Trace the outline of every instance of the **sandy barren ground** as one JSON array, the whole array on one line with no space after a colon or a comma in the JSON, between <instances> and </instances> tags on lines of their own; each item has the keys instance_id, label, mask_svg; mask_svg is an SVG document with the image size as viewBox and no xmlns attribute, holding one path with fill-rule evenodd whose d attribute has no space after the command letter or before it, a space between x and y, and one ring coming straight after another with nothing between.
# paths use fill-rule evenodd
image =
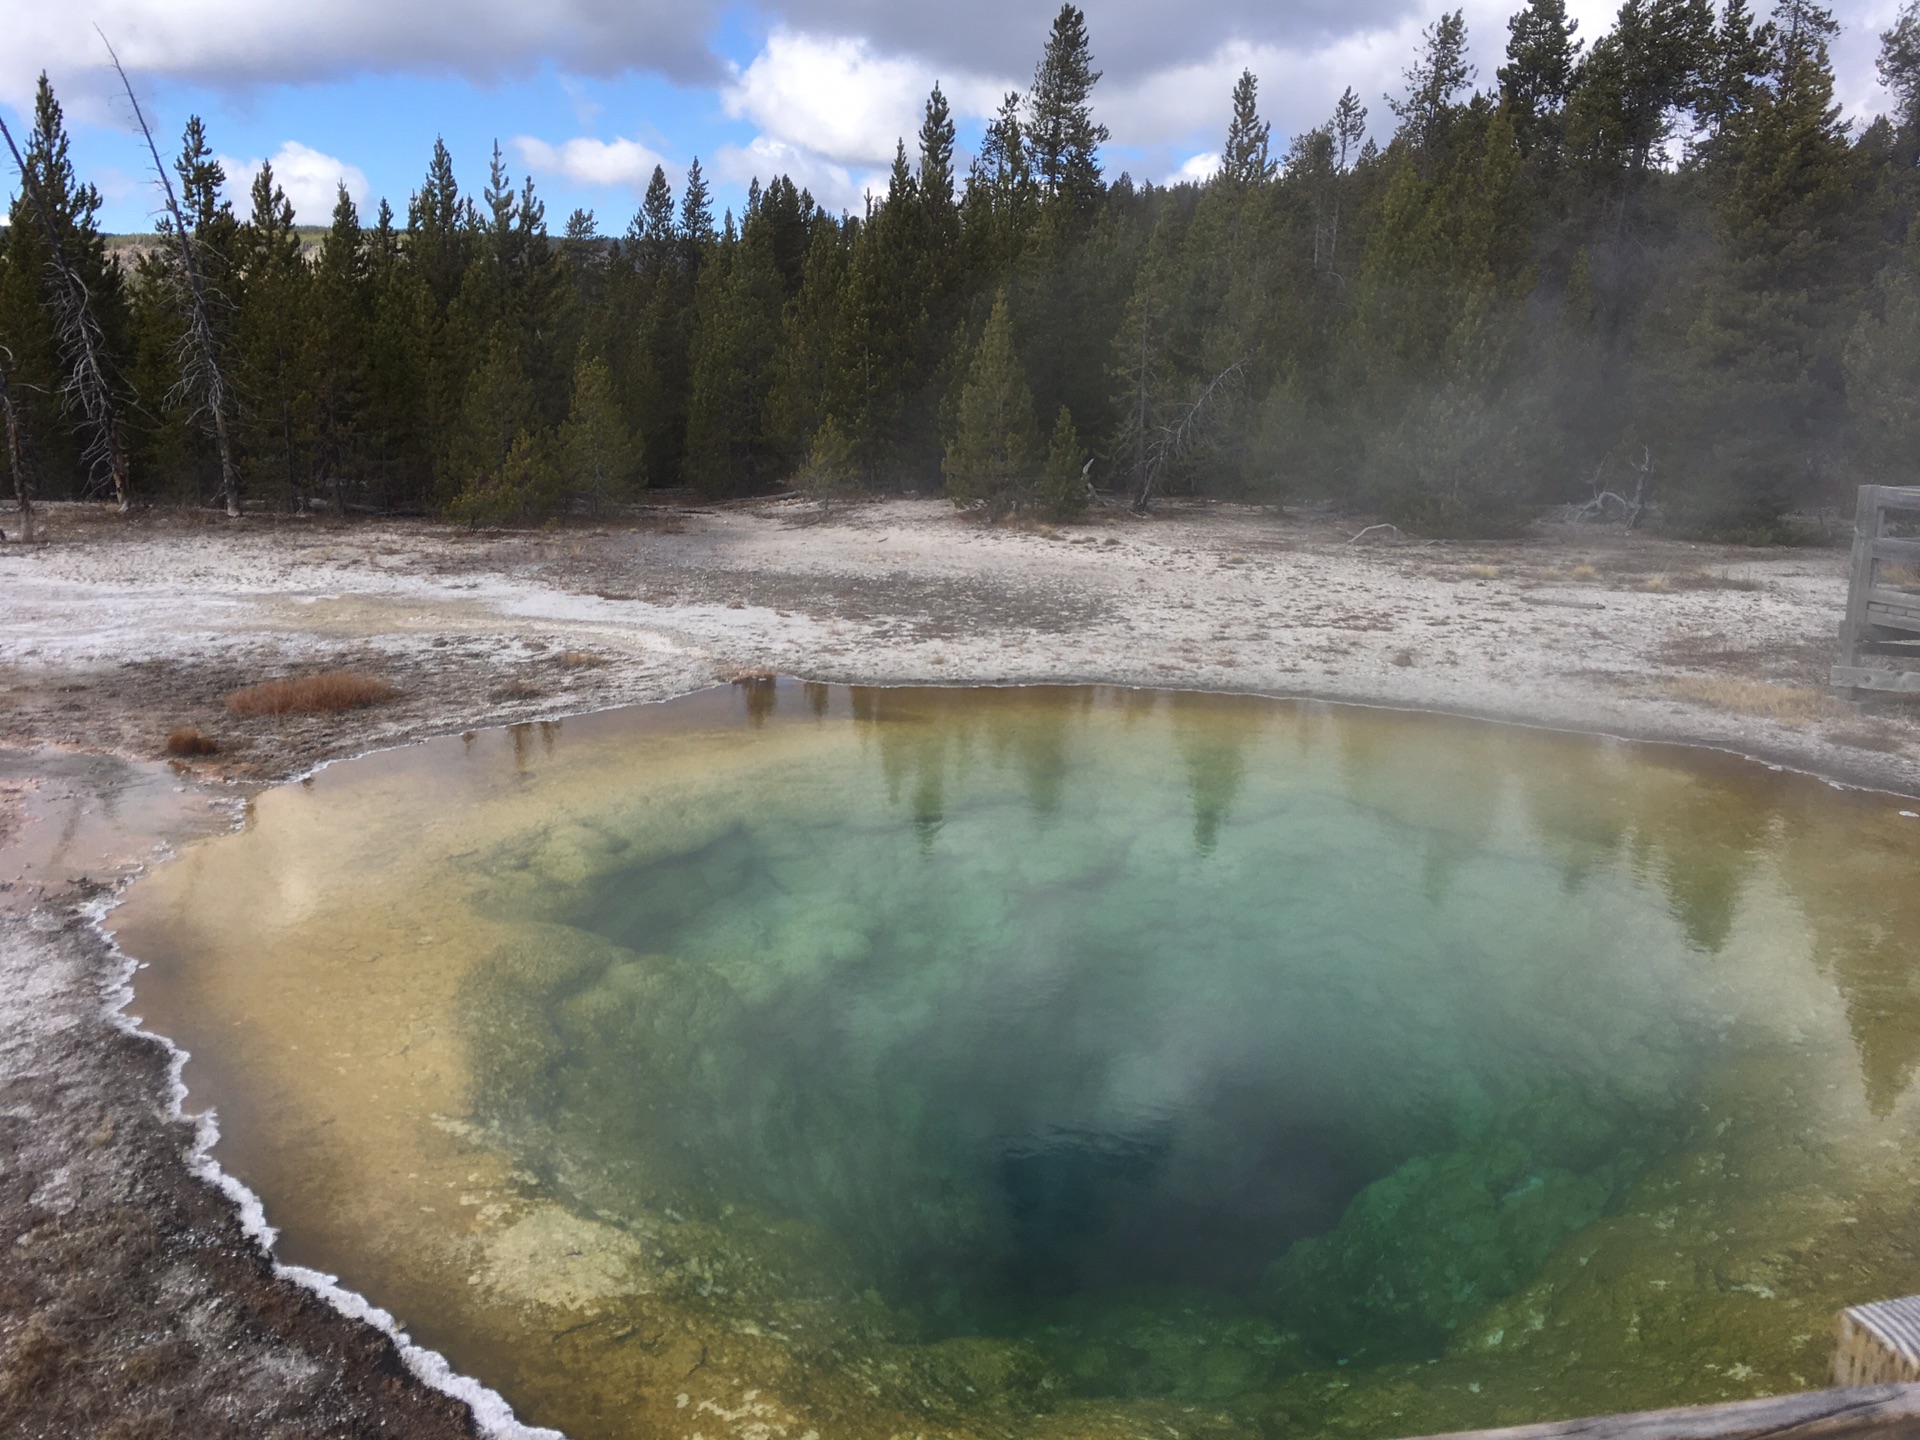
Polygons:
<instances>
[{"instance_id":1,"label":"sandy barren ground","mask_svg":"<svg viewBox=\"0 0 1920 1440\"><path fill-rule=\"evenodd\" d=\"M759 669L861 683L1081 681L1238 690L1419 707L1728 748L1846 780L1920 794L1920 722L1898 705L1859 711L1823 691L1846 589L1843 552L1723 550L1574 527L1510 545L1351 544L1339 522L1222 506L1169 507L1150 521L1105 516L1050 532L981 528L937 501L892 501L818 515L804 503L652 511L643 523L520 534L471 534L423 524L135 517L56 506L45 546L0 545L0 853L0 1432L24 1435L430 1436L468 1432L466 1409L417 1383L387 1339L277 1276L224 1197L190 1169L191 1127L168 1119L168 1056L109 1018L124 975L84 915L155 850L224 824L251 789L331 758L434 733L654 699ZM386 705L325 718L233 720L223 697L248 682L342 665L380 675L402 692ZM167 731L187 723L215 736L219 754L170 768L160 756Z\"/></svg>"}]
</instances>

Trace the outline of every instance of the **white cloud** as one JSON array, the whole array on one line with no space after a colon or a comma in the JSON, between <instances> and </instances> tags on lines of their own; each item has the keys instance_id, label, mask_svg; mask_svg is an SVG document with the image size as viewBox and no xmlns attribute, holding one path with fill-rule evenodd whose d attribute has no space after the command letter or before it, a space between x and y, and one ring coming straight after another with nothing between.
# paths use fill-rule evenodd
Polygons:
<instances>
[{"instance_id":1,"label":"white cloud","mask_svg":"<svg viewBox=\"0 0 1920 1440\"><path fill-rule=\"evenodd\" d=\"M839 164L814 151L760 135L744 146L722 145L712 156L711 173L715 179L742 185L758 177L763 183L777 175L785 175L830 211L842 210L861 213L866 192L883 193L888 179L885 171L876 168L858 169Z\"/></svg>"},{"instance_id":2,"label":"white cloud","mask_svg":"<svg viewBox=\"0 0 1920 1440\"><path fill-rule=\"evenodd\" d=\"M999 83L967 75L942 76L924 61L910 57L881 55L862 39L814 35L776 27L759 54L723 89L722 100L728 115L753 121L765 139L840 165L884 166L891 162L897 142L905 138L912 150L928 94L938 79L956 116L969 117L992 113L1004 89Z\"/></svg>"},{"instance_id":3,"label":"white cloud","mask_svg":"<svg viewBox=\"0 0 1920 1440\"><path fill-rule=\"evenodd\" d=\"M1211 178L1220 169L1221 157L1218 152L1205 152L1193 156L1180 166L1172 178L1176 183L1182 181L1203 182Z\"/></svg>"},{"instance_id":4,"label":"white cloud","mask_svg":"<svg viewBox=\"0 0 1920 1440\"><path fill-rule=\"evenodd\" d=\"M759 168L777 153L782 168L815 177L821 192L856 202L867 172L887 165L897 138L913 139L926 93L937 77L962 120L992 113L1004 89L1022 87L1044 42L1049 12L1024 0L969 0L966 5L879 4L874 0L769 0L752 10L772 23L762 49L742 67L721 62L710 39L733 8L722 0L331 0L275 5L256 0L92 0L84 8L43 0L0 0L0 101L24 107L38 71L47 69L75 118L128 123L94 23L112 39L136 81L167 80L228 91L373 74L453 74L478 83L551 70L569 92L582 130L593 127L600 103L570 83L573 77L643 71L716 88L724 112L760 131L727 162ZM1136 170L1171 175L1198 148L1220 143L1232 81L1243 66L1254 69L1278 140L1325 119L1343 86L1352 85L1383 133L1390 123L1382 95L1397 92L1424 25L1443 7L1431 0L1215 0L1180 7L1140 0L1101 0L1088 16L1095 64L1106 71L1095 105ZM1835 55L1841 100L1856 113L1885 106L1872 70L1877 33L1891 21L1903 0L1850 0ZM1481 87L1490 86L1506 40L1505 21L1521 0L1463 0ZM625 175L640 143L614 140L594 154L569 141L540 153L566 175ZM1619 0L1569 0L1589 42L1611 25Z\"/></svg>"},{"instance_id":5,"label":"white cloud","mask_svg":"<svg viewBox=\"0 0 1920 1440\"><path fill-rule=\"evenodd\" d=\"M356 204L364 207L372 194L368 179L359 167L290 139L270 159L274 178L293 207L297 222L304 225L328 225L337 200L338 187L343 183ZM220 156L220 162L227 175L227 192L237 211L244 215L249 207L248 194L264 162L257 158L243 160Z\"/></svg>"},{"instance_id":6,"label":"white cloud","mask_svg":"<svg viewBox=\"0 0 1920 1440\"><path fill-rule=\"evenodd\" d=\"M0 98L17 106L30 99L35 75L46 67L61 91L99 104L116 89L95 24L106 34L135 78L156 75L224 88L327 79L369 72L456 72L480 80L531 73L547 62L576 74L604 75L639 67L694 81L716 81L723 71L705 42L720 7L676 0L411 0L328 0L324 3L266 4L256 0L99 0L81 7L40 0L0 0Z\"/></svg>"},{"instance_id":7,"label":"white cloud","mask_svg":"<svg viewBox=\"0 0 1920 1440\"><path fill-rule=\"evenodd\" d=\"M558 145L530 136L516 136L512 143L526 165L537 174L558 175L581 184L604 187L623 187L639 192L644 191L656 166L664 166L671 177L678 169L667 164L662 156L638 140L621 138L605 141L591 137L573 137Z\"/></svg>"}]
</instances>

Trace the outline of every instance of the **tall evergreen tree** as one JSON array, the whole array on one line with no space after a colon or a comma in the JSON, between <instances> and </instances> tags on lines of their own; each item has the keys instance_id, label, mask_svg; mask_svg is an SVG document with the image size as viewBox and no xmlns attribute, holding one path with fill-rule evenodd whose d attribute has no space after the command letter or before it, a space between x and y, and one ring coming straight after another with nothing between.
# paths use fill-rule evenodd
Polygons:
<instances>
[{"instance_id":1,"label":"tall evergreen tree","mask_svg":"<svg viewBox=\"0 0 1920 1440\"><path fill-rule=\"evenodd\" d=\"M568 493L582 500L589 514L598 517L629 496L640 458L638 447L614 397L611 373L603 360L584 353L576 366L568 417L560 433L562 479Z\"/></svg>"},{"instance_id":2,"label":"tall evergreen tree","mask_svg":"<svg viewBox=\"0 0 1920 1440\"><path fill-rule=\"evenodd\" d=\"M1444 138L1459 95L1473 80L1475 69L1466 59L1467 37L1462 10L1445 13L1423 31L1424 49L1414 65L1405 72L1406 94L1401 98L1388 97L1388 104L1400 122L1400 134L1415 151L1425 156L1436 149Z\"/></svg>"},{"instance_id":3,"label":"tall evergreen tree","mask_svg":"<svg viewBox=\"0 0 1920 1440\"><path fill-rule=\"evenodd\" d=\"M1232 114L1222 155L1220 174L1229 184L1245 186L1264 183L1273 177L1274 167L1269 155L1270 125L1259 117L1257 102L1257 81L1250 70L1243 70L1234 88L1231 100Z\"/></svg>"},{"instance_id":4,"label":"tall evergreen tree","mask_svg":"<svg viewBox=\"0 0 1920 1440\"><path fill-rule=\"evenodd\" d=\"M122 271L109 257L96 219L102 202L96 188L76 178L62 110L43 71L36 85L32 125L22 154L8 130L4 136L21 181L9 215L5 295L0 293L0 342L12 352L23 395L20 405L28 430L51 441L41 453L68 492L106 490L125 508L131 499L122 368L126 345L127 312Z\"/></svg>"},{"instance_id":5,"label":"tall evergreen tree","mask_svg":"<svg viewBox=\"0 0 1920 1440\"><path fill-rule=\"evenodd\" d=\"M1920 130L1920 0L1905 0L1891 28L1881 34L1877 66L1879 77L1897 99L1899 123L1909 130Z\"/></svg>"},{"instance_id":6,"label":"tall evergreen tree","mask_svg":"<svg viewBox=\"0 0 1920 1440\"><path fill-rule=\"evenodd\" d=\"M1029 117L1024 132L1029 167L1046 199L1064 202L1073 209L1086 212L1099 200L1101 175L1097 151L1110 136L1106 127L1093 119L1090 99L1101 72L1092 69L1090 45L1083 12L1069 2L1057 13L1028 98Z\"/></svg>"},{"instance_id":7,"label":"tall evergreen tree","mask_svg":"<svg viewBox=\"0 0 1920 1440\"><path fill-rule=\"evenodd\" d=\"M682 240L697 256L700 250L714 242L716 238L710 192L697 156L689 164L683 192L679 229Z\"/></svg>"},{"instance_id":8,"label":"tall evergreen tree","mask_svg":"<svg viewBox=\"0 0 1920 1440\"><path fill-rule=\"evenodd\" d=\"M344 184L339 184L329 229L321 242L313 274L310 319L302 371L308 386L312 429L312 468L314 484L328 493L336 513L345 513L349 485L364 480L367 461L365 412L370 403L371 293L369 257L357 207Z\"/></svg>"},{"instance_id":9,"label":"tall evergreen tree","mask_svg":"<svg viewBox=\"0 0 1920 1440\"><path fill-rule=\"evenodd\" d=\"M937 81L927 99L919 135L919 164L916 178L920 200L927 213L930 228L943 244L949 243L957 220L954 170L953 166L956 132L949 105Z\"/></svg>"},{"instance_id":10,"label":"tall evergreen tree","mask_svg":"<svg viewBox=\"0 0 1920 1440\"><path fill-rule=\"evenodd\" d=\"M1526 6L1508 19L1507 63L1498 69L1501 98L1514 117L1515 134L1524 154L1543 147L1550 156L1558 149L1561 113L1571 88L1576 62L1584 43L1574 39L1578 26L1567 17L1565 0L1528 0Z\"/></svg>"},{"instance_id":11,"label":"tall evergreen tree","mask_svg":"<svg viewBox=\"0 0 1920 1440\"><path fill-rule=\"evenodd\" d=\"M309 488L302 443L310 418L306 412L311 391L300 363L306 339L309 274L303 260L291 206L268 163L263 163L250 188L251 212L239 236L239 279L241 294L235 340L236 385L241 397L240 449L242 474L257 493L271 493L304 510Z\"/></svg>"},{"instance_id":12,"label":"tall evergreen tree","mask_svg":"<svg viewBox=\"0 0 1920 1440\"><path fill-rule=\"evenodd\" d=\"M967 371L959 399L954 432L948 443L943 468L949 493L957 503L983 506L989 514L1000 515L1029 502L1042 461L1031 396L1015 345L1011 316L1004 293L997 298Z\"/></svg>"}]
</instances>

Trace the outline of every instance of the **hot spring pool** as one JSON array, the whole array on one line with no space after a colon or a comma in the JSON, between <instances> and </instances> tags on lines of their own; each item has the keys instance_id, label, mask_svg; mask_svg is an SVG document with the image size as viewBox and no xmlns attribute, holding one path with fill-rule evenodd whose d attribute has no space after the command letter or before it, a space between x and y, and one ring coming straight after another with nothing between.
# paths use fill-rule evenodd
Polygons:
<instances>
[{"instance_id":1,"label":"hot spring pool","mask_svg":"<svg viewBox=\"0 0 1920 1440\"><path fill-rule=\"evenodd\" d=\"M1392 1436L1821 1385L1836 1309L1920 1289L1915 1064L1920 1058L1920 826L1889 796L1848 793L1723 756L1399 714L1238 698L1096 689L872 690L780 682L379 753L261 796L245 832L202 843L137 885L113 921L139 972L134 1010L190 1050L190 1107L218 1107L221 1162L263 1197L286 1259L337 1274L537 1422L591 1437Z\"/></svg>"}]
</instances>

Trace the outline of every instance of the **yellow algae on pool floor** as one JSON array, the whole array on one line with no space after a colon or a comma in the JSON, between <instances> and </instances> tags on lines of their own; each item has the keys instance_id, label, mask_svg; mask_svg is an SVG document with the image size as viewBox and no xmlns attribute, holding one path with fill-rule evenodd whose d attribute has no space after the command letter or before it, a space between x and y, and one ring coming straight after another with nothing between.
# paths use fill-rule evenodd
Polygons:
<instances>
[{"instance_id":1,"label":"yellow algae on pool floor","mask_svg":"<svg viewBox=\"0 0 1920 1440\"><path fill-rule=\"evenodd\" d=\"M338 1274L538 1421L580 1436L1390 1435L1766 1393L1820 1384L1833 1310L1920 1286L1912 1069L1920 1058L1915 831L1892 804L1717 757L1376 712L1134 691L858 691L781 683L368 756L260 797L245 832L200 845L138 885L114 921L141 971L135 1011L190 1050L190 1102L218 1105L221 1162L263 1196L285 1258Z\"/></svg>"}]
</instances>

